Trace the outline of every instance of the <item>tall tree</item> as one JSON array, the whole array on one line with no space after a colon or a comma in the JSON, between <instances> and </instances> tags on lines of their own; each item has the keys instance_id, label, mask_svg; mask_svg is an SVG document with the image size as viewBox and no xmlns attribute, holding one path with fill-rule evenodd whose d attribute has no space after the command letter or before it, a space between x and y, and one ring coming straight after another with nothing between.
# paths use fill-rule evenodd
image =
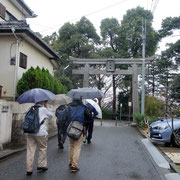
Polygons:
<instances>
[{"instance_id":1,"label":"tall tree","mask_svg":"<svg viewBox=\"0 0 180 180\"><path fill-rule=\"evenodd\" d=\"M119 24L118 20L115 18L107 18L103 20L102 19L100 28L101 30L101 35L103 39L104 44L111 47L113 51L113 52L117 52L118 46L118 41L117 41Z\"/></svg>"},{"instance_id":2,"label":"tall tree","mask_svg":"<svg viewBox=\"0 0 180 180\"><path fill-rule=\"evenodd\" d=\"M160 38L162 38L172 35L174 30L179 29L180 29L180 16L178 17L168 17L162 21L161 28L159 31Z\"/></svg>"},{"instance_id":3,"label":"tall tree","mask_svg":"<svg viewBox=\"0 0 180 180\"><path fill-rule=\"evenodd\" d=\"M156 63L158 67L158 72L159 84L165 88L161 88L161 90L165 97L166 107L166 111L167 113L168 104L170 95L169 92L171 83L175 75L175 70L177 70L177 66L170 57L171 56L171 52L170 54L169 49L166 50L161 53L161 57Z\"/></svg>"},{"instance_id":4,"label":"tall tree","mask_svg":"<svg viewBox=\"0 0 180 180\"><path fill-rule=\"evenodd\" d=\"M142 21L144 21L145 19L146 25L145 23L146 29L146 57L154 55L155 51L156 51L159 38L158 33L153 29L152 24L153 17L151 12L141 7L137 7L137 8L126 11L128 12L123 17L119 31L119 39L121 46L119 46L119 51L123 53L126 57L135 58L141 58L142 56Z\"/></svg>"},{"instance_id":5,"label":"tall tree","mask_svg":"<svg viewBox=\"0 0 180 180\"><path fill-rule=\"evenodd\" d=\"M142 58L142 20L143 22L145 18L146 20L146 30L147 28L146 37L146 57L154 55L155 51L156 51L159 38L158 34L152 27L152 22L153 17L151 12L140 7L137 7L137 8L129 10L127 12L123 17L123 19L119 25L118 21L114 18L109 19L107 18L101 21L101 34L103 38L104 43L105 42L107 46L112 48L113 52L116 53L116 57L125 58ZM113 85L114 83L113 87L116 88L115 86L116 82L114 80ZM120 66L121 70L125 66ZM120 77L116 79L123 79ZM132 78L128 77L130 81L130 79Z\"/></svg>"},{"instance_id":6,"label":"tall tree","mask_svg":"<svg viewBox=\"0 0 180 180\"><path fill-rule=\"evenodd\" d=\"M96 45L98 45L100 41L100 38L96 32L96 31L93 25L86 17L82 17L76 24L66 23L61 27L59 31L59 35L58 39L56 43L56 47L58 47L58 51L59 53L62 57L62 70L65 66L70 65L67 71L66 72L66 76L68 76L71 80L73 84L74 88L76 88L80 86L82 86L82 75L72 75L72 68L74 67L70 61L68 61L68 57L71 56L81 58L87 58L92 56L96 51Z\"/></svg>"}]
</instances>

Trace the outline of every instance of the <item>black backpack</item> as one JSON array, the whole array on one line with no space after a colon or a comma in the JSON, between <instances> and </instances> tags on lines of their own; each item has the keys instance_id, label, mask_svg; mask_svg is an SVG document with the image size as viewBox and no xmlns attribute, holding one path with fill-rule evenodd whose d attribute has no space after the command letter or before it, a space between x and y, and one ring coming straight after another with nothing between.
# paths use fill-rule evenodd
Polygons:
<instances>
[{"instance_id":1,"label":"black backpack","mask_svg":"<svg viewBox=\"0 0 180 180\"><path fill-rule=\"evenodd\" d=\"M63 127L67 128L68 124L69 126L70 120L69 114L70 112L69 107L68 107L64 105L60 105L56 110L55 114L57 118L57 124Z\"/></svg>"},{"instance_id":2,"label":"black backpack","mask_svg":"<svg viewBox=\"0 0 180 180\"><path fill-rule=\"evenodd\" d=\"M85 105L85 110L84 115L86 120L89 121L87 120L92 120L93 118L93 116L91 108L87 105Z\"/></svg>"},{"instance_id":3,"label":"black backpack","mask_svg":"<svg viewBox=\"0 0 180 180\"><path fill-rule=\"evenodd\" d=\"M40 124L39 113L39 107L40 107L42 106L34 105L36 106L32 106L29 111L28 111L22 124L23 129L25 133L37 133L39 131L40 127L44 122L44 119Z\"/></svg>"}]
</instances>

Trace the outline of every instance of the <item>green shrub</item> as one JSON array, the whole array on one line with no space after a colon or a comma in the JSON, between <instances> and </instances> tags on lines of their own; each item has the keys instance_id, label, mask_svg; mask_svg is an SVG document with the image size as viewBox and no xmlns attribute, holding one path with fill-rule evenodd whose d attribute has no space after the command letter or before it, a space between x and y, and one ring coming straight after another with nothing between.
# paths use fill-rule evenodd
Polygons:
<instances>
[{"instance_id":1,"label":"green shrub","mask_svg":"<svg viewBox=\"0 0 180 180\"><path fill-rule=\"evenodd\" d=\"M164 108L164 103L163 101L158 99L154 97L147 97L145 103L145 114L151 117L158 117L163 116Z\"/></svg>"},{"instance_id":2,"label":"green shrub","mask_svg":"<svg viewBox=\"0 0 180 180\"><path fill-rule=\"evenodd\" d=\"M148 120L149 125L153 122L157 120L157 117L153 116L148 116L145 114L143 115L139 113L134 113L133 116L135 119L139 127L143 128L148 125L146 124Z\"/></svg>"},{"instance_id":3,"label":"green shrub","mask_svg":"<svg viewBox=\"0 0 180 180\"><path fill-rule=\"evenodd\" d=\"M112 110L110 110L106 108L102 108L102 119L112 119Z\"/></svg>"},{"instance_id":4,"label":"green shrub","mask_svg":"<svg viewBox=\"0 0 180 180\"><path fill-rule=\"evenodd\" d=\"M149 124L149 126L152 122L157 121L157 117L151 116L153 117L147 116L147 119Z\"/></svg>"},{"instance_id":5,"label":"green shrub","mask_svg":"<svg viewBox=\"0 0 180 180\"><path fill-rule=\"evenodd\" d=\"M49 90L54 93L57 94L63 93L67 93L67 88L61 84L61 82L52 76L49 72L49 71L42 68L42 70L38 67L35 69L32 67L29 69L24 73L23 72L22 78L18 81L17 86L17 91L19 95L26 91L30 89L36 88L40 88Z\"/></svg>"},{"instance_id":6,"label":"green shrub","mask_svg":"<svg viewBox=\"0 0 180 180\"><path fill-rule=\"evenodd\" d=\"M138 113L134 113L133 116L135 119L139 127L140 126L142 129L145 125L145 121L146 115L145 115Z\"/></svg>"}]
</instances>

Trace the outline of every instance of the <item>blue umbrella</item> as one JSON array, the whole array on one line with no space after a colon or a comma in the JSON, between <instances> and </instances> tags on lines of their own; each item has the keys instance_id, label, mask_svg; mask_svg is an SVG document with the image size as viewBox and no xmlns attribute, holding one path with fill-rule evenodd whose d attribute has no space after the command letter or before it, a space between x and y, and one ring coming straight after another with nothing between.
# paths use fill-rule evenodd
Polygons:
<instances>
[{"instance_id":1,"label":"blue umbrella","mask_svg":"<svg viewBox=\"0 0 180 180\"><path fill-rule=\"evenodd\" d=\"M30 90L29 90L25 92L18 97L17 102L21 103L19 104L28 103L36 103L38 102L50 100L55 98L56 96L55 94L48 90L43 89L39 88L35 88Z\"/></svg>"}]
</instances>

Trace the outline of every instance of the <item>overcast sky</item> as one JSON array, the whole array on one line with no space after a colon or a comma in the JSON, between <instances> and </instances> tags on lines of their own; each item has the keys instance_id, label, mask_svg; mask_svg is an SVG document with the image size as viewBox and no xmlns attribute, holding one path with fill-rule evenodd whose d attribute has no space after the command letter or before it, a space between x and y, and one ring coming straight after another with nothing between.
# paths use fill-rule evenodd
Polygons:
<instances>
[{"instance_id":1,"label":"overcast sky","mask_svg":"<svg viewBox=\"0 0 180 180\"><path fill-rule=\"evenodd\" d=\"M154 9L154 20L153 27L156 29L160 28L160 24L164 18L171 16L171 17L180 16L180 0L49 0L51 1L43 0L24 0L29 7L38 15L38 17L27 20L32 30L37 31L44 35L51 35L53 31L58 31L59 28L67 22L75 23L80 20L81 16L86 16L94 25L99 34L99 28L101 20L107 18L113 18L111 17L117 18L119 22L120 22L128 9L135 8L138 6L144 7L145 9L152 10Z\"/></svg>"},{"instance_id":2,"label":"overcast sky","mask_svg":"<svg viewBox=\"0 0 180 180\"><path fill-rule=\"evenodd\" d=\"M60 27L64 25L64 23L68 22L75 23L80 20L81 16L85 16L92 22L96 29L98 34L100 34L100 23L102 19L115 17L120 22L125 14L127 10L140 6L152 11L154 16L153 26L157 31L161 26L162 19L164 19L167 17L173 17L180 16L180 0L49 0L51 1L43 0L24 0L34 13L38 15L36 18L28 19L29 24L31 29L36 32L40 32L43 36L47 35L51 35L53 32L58 31ZM167 42L173 42L179 37L178 36L165 39L163 45ZM176 35L180 35L180 31L176 31Z\"/></svg>"}]
</instances>

